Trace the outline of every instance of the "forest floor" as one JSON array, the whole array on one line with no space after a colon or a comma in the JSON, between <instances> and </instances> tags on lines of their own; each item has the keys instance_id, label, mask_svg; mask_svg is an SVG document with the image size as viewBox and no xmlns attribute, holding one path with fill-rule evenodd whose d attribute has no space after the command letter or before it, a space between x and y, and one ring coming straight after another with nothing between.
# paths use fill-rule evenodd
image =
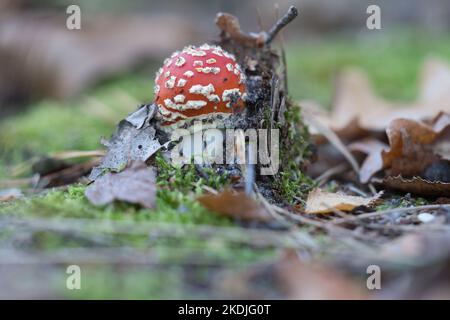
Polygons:
<instances>
[{"instance_id":1,"label":"forest floor","mask_svg":"<svg viewBox=\"0 0 450 320\"><path fill-rule=\"evenodd\" d=\"M415 254L415 245L431 245L432 250L448 251L449 228L446 223L429 234L417 234L414 226L403 222L416 219L419 210L402 211L398 208L424 206L423 210L449 219L450 211L434 207L431 200L400 193L388 193L384 203L375 207L374 212L402 222L385 227L386 223L378 220L365 232L363 223L350 228L307 220L288 227L271 227L234 220L214 214L197 202L195 198L204 192L204 186L221 189L221 181L208 181L189 172L166 167L166 174L173 177L175 187L168 188L166 178L158 177L157 210L148 210L117 202L100 208L92 205L84 196L86 186L82 184L36 191L28 188L19 199L0 204L0 297L45 298L106 298L181 299L210 298L271 298L302 297L302 293L291 285L293 277L310 287L323 285L325 292L321 297L333 296L333 290L355 292L355 297L366 297L371 294L366 287L366 267L372 264L387 266L389 285L378 293L380 297L397 297L410 288L423 288L426 278L416 285L414 276L424 270L433 274L440 272L442 264L435 259L437 255L420 259ZM18 185L30 177L30 158L70 150L101 150L100 137L110 137L117 122L142 103L152 101L152 67L137 73L118 78L69 103L45 101L31 105L23 112L0 122L0 190ZM286 47L290 93L296 99L316 100L325 106L329 106L333 95L333 79L344 66L358 66L367 72L378 94L390 100L409 101L416 97L419 66L430 52L450 62L450 38L421 37L419 33L399 32L393 35L370 40L333 38L311 41ZM306 260L320 261L319 271L311 271L314 284L309 283L288 257L294 250ZM80 265L82 272L82 290L66 290L67 265ZM343 273L345 277L334 279L339 290L328 288L328 274ZM410 256L396 256L397 250L409 250ZM409 237L406 244L397 241ZM288 220L295 221L294 217L287 215ZM336 293L335 297L348 297Z\"/></svg>"}]
</instances>

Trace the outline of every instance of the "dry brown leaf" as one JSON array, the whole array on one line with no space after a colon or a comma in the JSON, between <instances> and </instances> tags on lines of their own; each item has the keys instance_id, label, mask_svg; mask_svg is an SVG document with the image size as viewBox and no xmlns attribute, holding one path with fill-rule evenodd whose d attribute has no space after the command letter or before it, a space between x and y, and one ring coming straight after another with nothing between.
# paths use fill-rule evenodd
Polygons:
<instances>
[{"instance_id":1,"label":"dry brown leaf","mask_svg":"<svg viewBox=\"0 0 450 320\"><path fill-rule=\"evenodd\" d=\"M424 179L420 177L415 177L408 179L403 178L400 176L391 176L384 179L383 183L385 187L419 195L430 196L448 196L450 193L450 183L441 182L437 181L431 181Z\"/></svg>"},{"instance_id":2,"label":"dry brown leaf","mask_svg":"<svg viewBox=\"0 0 450 320\"><path fill-rule=\"evenodd\" d=\"M365 280L360 281L362 285L357 285L356 282L334 269L328 268L323 265L302 263L295 251L286 251L284 256L277 265L276 274L281 287L288 299L303 300L334 299L368 299L367 289L364 290Z\"/></svg>"},{"instance_id":3,"label":"dry brown leaf","mask_svg":"<svg viewBox=\"0 0 450 320\"><path fill-rule=\"evenodd\" d=\"M367 183L376 171L377 172L382 169L384 165L382 156L382 152L390 147L385 144L377 140L368 138L370 139L366 139L352 143L348 147L350 151L358 151L367 154L365 161L361 165L359 173L359 178L361 183Z\"/></svg>"},{"instance_id":4,"label":"dry brown leaf","mask_svg":"<svg viewBox=\"0 0 450 320\"><path fill-rule=\"evenodd\" d=\"M435 180L447 182L442 172L446 170L445 162L449 163L446 157L449 151L450 115L446 113L440 113L434 120L428 123L405 119L397 119L391 122L386 131L389 143L389 147L377 140L373 139L367 139L353 143L349 146L349 150L362 152L368 155L362 164L359 175L361 183L367 183L374 174L383 169L386 169L386 174L390 176L401 175L405 177L420 176Z\"/></svg>"},{"instance_id":5,"label":"dry brown leaf","mask_svg":"<svg viewBox=\"0 0 450 320\"><path fill-rule=\"evenodd\" d=\"M225 216L247 220L268 221L273 219L269 212L260 204L245 194L245 193L227 190L217 194L210 194L199 197L198 200L202 205L212 211Z\"/></svg>"},{"instance_id":6,"label":"dry brown leaf","mask_svg":"<svg viewBox=\"0 0 450 320\"><path fill-rule=\"evenodd\" d=\"M67 185L80 181L80 179L90 173L93 167L99 164L99 160L91 160L86 162L74 164L70 166L44 175L40 177L37 186L40 188L48 188Z\"/></svg>"},{"instance_id":7,"label":"dry brown leaf","mask_svg":"<svg viewBox=\"0 0 450 320\"><path fill-rule=\"evenodd\" d=\"M85 195L94 205L104 205L116 201L122 201L130 203L138 204L146 208L153 209L155 205L156 194L155 175L154 171L143 162L134 161L128 167L119 173L106 173L93 182L86 190Z\"/></svg>"},{"instance_id":8,"label":"dry brown leaf","mask_svg":"<svg viewBox=\"0 0 450 320\"><path fill-rule=\"evenodd\" d=\"M398 103L387 101L380 97L376 96L365 73L356 69L349 69L342 74L337 83L336 96L332 111L331 119L333 119L333 128L338 129L346 128L357 117L360 127L370 130L384 130L392 120L401 118L415 120L421 120L434 117L437 114L442 111L450 112L450 68L447 63L435 58L428 58L422 67L421 83L419 91L419 100L409 103Z\"/></svg>"},{"instance_id":9,"label":"dry brown leaf","mask_svg":"<svg viewBox=\"0 0 450 320\"><path fill-rule=\"evenodd\" d=\"M230 14L226 13L218 13L216 17L216 24L222 31L227 33L233 40L242 45L250 47L262 47L265 43L266 38L264 33L255 34L247 34L242 31L239 22L238 18Z\"/></svg>"},{"instance_id":10,"label":"dry brown leaf","mask_svg":"<svg viewBox=\"0 0 450 320\"><path fill-rule=\"evenodd\" d=\"M372 135L376 132L383 132L393 120L400 118L419 121L419 120L430 119L440 112L450 112L450 66L445 62L436 58L427 58L422 67L420 81L419 98L409 103L399 103L388 101L376 95L365 72L357 68L348 68L341 73L336 82L335 98L330 113L320 112L319 119L323 125L333 129L341 139L350 141ZM320 108L310 101L302 101L301 105L317 113Z\"/></svg>"},{"instance_id":11,"label":"dry brown leaf","mask_svg":"<svg viewBox=\"0 0 450 320\"><path fill-rule=\"evenodd\" d=\"M333 193L324 191L318 188L316 188L309 193L306 203L305 213L312 214L317 214L332 213L337 210L342 211L350 211L357 207L362 206L372 206L379 198L381 194L374 197L366 198L358 196L353 196L347 195L340 193Z\"/></svg>"}]
</instances>

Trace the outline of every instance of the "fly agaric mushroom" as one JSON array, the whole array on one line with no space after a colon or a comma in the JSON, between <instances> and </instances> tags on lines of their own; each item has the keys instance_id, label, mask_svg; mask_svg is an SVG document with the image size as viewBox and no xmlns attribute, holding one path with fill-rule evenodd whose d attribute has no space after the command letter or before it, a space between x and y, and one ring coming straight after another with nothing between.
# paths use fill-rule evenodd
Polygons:
<instances>
[{"instance_id":1,"label":"fly agaric mushroom","mask_svg":"<svg viewBox=\"0 0 450 320\"><path fill-rule=\"evenodd\" d=\"M165 130L185 124L189 124L193 120L208 120L217 121L223 120L236 111L242 111L245 105L244 100L246 96L245 81L245 76L240 66L236 62L233 55L225 51L220 47L206 44L199 47L189 46L180 51L174 52L171 57L165 60L163 66L156 74L154 93L155 93L155 102L158 107L159 115L161 122L161 128Z\"/></svg>"}]
</instances>

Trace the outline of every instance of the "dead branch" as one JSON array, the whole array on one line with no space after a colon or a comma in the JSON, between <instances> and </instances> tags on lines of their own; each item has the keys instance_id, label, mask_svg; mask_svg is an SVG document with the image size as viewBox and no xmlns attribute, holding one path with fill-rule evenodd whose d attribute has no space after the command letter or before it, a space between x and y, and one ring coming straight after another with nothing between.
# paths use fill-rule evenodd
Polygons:
<instances>
[{"instance_id":1,"label":"dead branch","mask_svg":"<svg viewBox=\"0 0 450 320\"><path fill-rule=\"evenodd\" d=\"M291 6L281 19L279 19L271 29L267 32L252 33L248 34L242 31L237 17L228 13L219 13L217 14L215 23L223 33L228 34L233 41L247 47L260 48L271 43L278 33L298 15L298 10L293 6Z\"/></svg>"},{"instance_id":2,"label":"dead branch","mask_svg":"<svg viewBox=\"0 0 450 320\"><path fill-rule=\"evenodd\" d=\"M279 32L288 24L298 16L298 10L295 6L291 6L282 18L278 20L274 26L267 32L267 35L265 43L266 45L270 44Z\"/></svg>"},{"instance_id":3,"label":"dead branch","mask_svg":"<svg viewBox=\"0 0 450 320\"><path fill-rule=\"evenodd\" d=\"M217 13L215 24L234 41L244 46L251 47L261 47L264 45L266 37L264 31L257 34L247 34L242 31L239 22L238 18L233 15L226 13Z\"/></svg>"}]
</instances>

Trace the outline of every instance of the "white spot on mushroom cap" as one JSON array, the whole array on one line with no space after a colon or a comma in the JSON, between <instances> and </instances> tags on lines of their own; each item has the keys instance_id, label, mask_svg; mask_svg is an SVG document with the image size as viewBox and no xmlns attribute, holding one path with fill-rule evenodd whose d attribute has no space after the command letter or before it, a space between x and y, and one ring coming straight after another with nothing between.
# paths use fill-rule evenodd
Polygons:
<instances>
[{"instance_id":1,"label":"white spot on mushroom cap","mask_svg":"<svg viewBox=\"0 0 450 320\"><path fill-rule=\"evenodd\" d=\"M193 76L194 74L194 72L190 70L189 70L185 72L184 71L184 75L189 78Z\"/></svg>"},{"instance_id":2,"label":"white spot on mushroom cap","mask_svg":"<svg viewBox=\"0 0 450 320\"><path fill-rule=\"evenodd\" d=\"M197 66L201 67L203 66L203 62L200 60L196 60L193 62L193 66L195 67Z\"/></svg>"},{"instance_id":3,"label":"white spot on mushroom cap","mask_svg":"<svg viewBox=\"0 0 450 320\"><path fill-rule=\"evenodd\" d=\"M187 104L180 103L176 103L170 99L165 99L164 102L166 108L168 108L181 111L188 109L199 109L208 104L207 103L207 102L203 100L189 100L185 103Z\"/></svg>"},{"instance_id":4,"label":"white spot on mushroom cap","mask_svg":"<svg viewBox=\"0 0 450 320\"><path fill-rule=\"evenodd\" d=\"M209 58L211 59L207 59L206 62L208 64L213 64L217 62L217 60L213 58Z\"/></svg>"},{"instance_id":5,"label":"white spot on mushroom cap","mask_svg":"<svg viewBox=\"0 0 450 320\"><path fill-rule=\"evenodd\" d=\"M180 56L179 56L176 61L175 64L176 66L180 67L184 65L186 61L184 57Z\"/></svg>"},{"instance_id":6,"label":"white spot on mushroom cap","mask_svg":"<svg viewBox=\"0 0 450 320\"><path fill-rule=\"evenodd\" d=\"M234 66L230 63L227 63L226 66L227 70L231 72L234 70L233 67Z\"/></svg>"},{"instance_id":7,"label":"white spot on mushroom cap","mask_svg":"<svg viewBox=\"0 0 450 320\"><path fill-rule=\"evenodd\" d=\"M173 58L179 55L180 53L180 51L176 51L171 54L171 58Z\"/></svg>"},{"instance_id":8,"label":"white spot on mushroom cap","mask_svg":"<svg viewBox=\"0 0 450 320\"><path fill-rule=\"evenodd\" d=\"M160 86L159 85L155 85L154 88L154 94L157 95L160 91Z\"/></svg>"},{"instance_id":9,"label":"white spot on mushroom cap","mask_svg":"<svg viewBox=\"0 0 450 320\"><path fill-rule=\"evenodd\" d=\"M159 79L163 71L163 70L162 68L158 68L160 69L156 72L155 77L155 81L156 83Z\"/></svg>"},{"instance_id":10,"label":"white spot on mushroom cap","mask_svg":"<svg viewBox=\"0 0 450 320\"><path fill-rule=\"evenodd\" d=\"M168 88L173 88L175 86L175 82L176 78L175 76L170 76L170 79L165 82L165 87Z\"/></svg>"},{"instance_id":11,"label":"white spot on mushroom cap","mask_svg":"<svg viewBox=\"0 0 450 320\"><path fill-rule=\"evenodd\" d=\"M204 43L206 44L201 45L200 48L202 50L209 50L213 47L211 46L209 46L211 45Z\"/></svg>"},{"instance_id":12,"label":"white spot on mushroom cap","mask_svg":"<svg viewBox=\"0 0 450 320\"><path fill-rule=\"evenodd\" d=\"M166 58L168 59L165 59L163 63L165 66L165 67L169 67L172 63L172 60L170 58Z\"/></svg>"},{"instance_id":13,"label":"white spot on mushroom cap","mask_svg":"<svg viewBox=\"0 0 450 320\"><path fill-rule=\"evenodd\" d=\"M192 46L188 46L183 49L183 53L190 54L188 55L195 56L205 56L206 54L206 52L202 50L199 50Z\"/></svg>"},{"instance_id":14,"label":"white spot on mushroom cap","mask_svg":"<svg viewBox=\"0 0 450 320\"><path fill-rule=\"evenodd\" d=\"M158 104L158 110L161 115L166 116L170 115L171 112L165 108L162 104Z\"/></svg>"},{"instance_id":15,"label":"white spot on mushroom cap","mask_svg":"<svg viewBox=\"0 0 450 320\"><path fill-rule=\"evenodd\" d=\"M220 97L214 94L211 94L216 91L214 87L211 83L205 86L201 85L193 85L189 90L190 93L202 95L206 97L209 101L216 102L220 102Z\"/></svg>"},{"instance_id":16,"label":"white spot on mushroom cap","mask_svg":"<svg viewBox=\"0 0 450 320\"><path fill-rule=\"evenodd\" d=\"M170 75L170 71L166 71L164 74L165 78L168 78Z\"/></svg>"},{"instance_id":17,"label":"white spot on mushroom cap","mask_svg":"<svg viewBox=\"0 0 450 320\"><path fill-rule=\"evenodd\" d=\"M207 97L209 101L214 102L220 102L220 98L219 96L215 94L210 94L212 95L208 95ZM216 108L217 110L217 105Z\"/></svg>"},{"instance_id":18,"label":"white spot on mushroom cap","mask_svg":"<svg viewBox=\"0 0 450 320\"><path fill-rule=\"evenodd\" d=\"M231 97L235 95L241 96L241 92L240 92L239 88L236 88L232 89L224 90L222 94L222 100L225 101L231 101Z\"/></svg>"},{"instance_id":19,"label":"white spot on mushroom cap","mask_svg":"<svg viewBox=\"0 0 450 320\"><path fill-rule=\"evenodd\" d=\"M186 85L187 81L186 79L181 78L178 80L177 87L184 87Z\"/></svg>"},{"instance_id":20,"label":"white spot on mushroom cap","mask_svg":"<svg viewBox=\"0 0 450 320\"><path fill-rule=\"evenodd\" d=\"M236 60L234 55L229 53L228 52L223 50L223 52L222 50L224 56L234 61Z\"/></svg>"},{"instance_id":21,"label":"white spot on mushroom cap","mask_svg":"<svg viewBox=\"0 0 450 320\"><path fill-rule=\"evenodd\" d=\"M174 97L174 101L177 103L183 103L185 99L185 96L181 94L179 94Z\"/></svg>"},{"instance_id":22,"label":"white spot on mushroom cap","mask_svg":"<svg viewBox=\"0 0 450 320\"><path fill-rule=\"evenodd\" d=\"M214 87L211 83L205 86L199 84L191 86L189 89L189 93L198 94L206 96L216 91Z\"/></svg>"},{"instance_id":23,"label":"white spot on mushroom cap","mask_svg":"<svg viewBox=\"0 0 450 320\"><path fill-rule=\"evenodd\" d=\"M208 102L201 100L189 100L186 104L186 108L189 109L199 109L208 104L206 103Z\"/></svg>"},{"instance_id":24,"label":"white spot on mushroom cap","mask_svg":"<svg viewBox=\"0 0 450 320\"><path fill-rule=\"evenodd\" d=\"M210 73L217 74L220 72L220 68L218 67L204 67L202 68L196 68L197 72L208 74Z\"/></svg>"},{"instance_id":25,"label":"white spot on mushroom cap","mask_svg":"<svg viewBox=\"0 0 450 320\"><path fill-rule=\"evenodd\" d=\"M223 56L223 51L220 47L216 47L212 52L213 54L223 57L224 55Z\"/></svg>"}]
</instances>

